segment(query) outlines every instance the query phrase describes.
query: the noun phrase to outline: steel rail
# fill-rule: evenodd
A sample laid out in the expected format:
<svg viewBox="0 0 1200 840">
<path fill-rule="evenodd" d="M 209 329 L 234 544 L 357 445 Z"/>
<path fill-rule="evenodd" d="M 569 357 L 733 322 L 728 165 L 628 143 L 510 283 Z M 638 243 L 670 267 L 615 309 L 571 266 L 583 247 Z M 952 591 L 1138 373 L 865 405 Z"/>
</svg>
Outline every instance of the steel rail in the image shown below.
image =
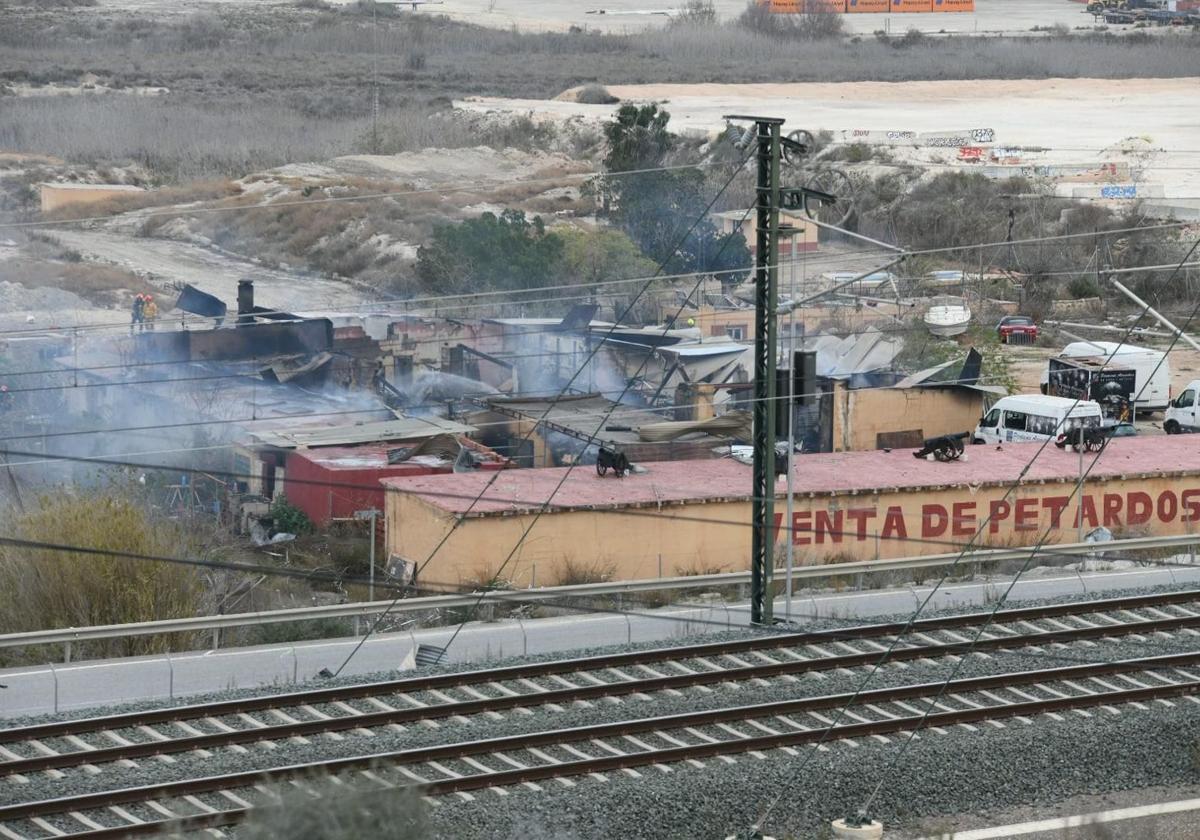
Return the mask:
<svg viewBox="0 0 1200 840">
<path fill-rule="evenodd" d="M 624 721 L 301 764 L 0 806 L 0 823 L 247 787 L 305 775 L 326 774 L 384 766 L 403 766 L 507 751 L 575 743 L 617 736 L 757 719 L 840 707 L 855 695 L 846 693 Z M 824 728 L 661 750 L 655 750 L 447 779 L 416 786 L 426 795 L 436 795 L 702 757 L 816 743 L 828 736 Z M 947 684 L 941 682 L 876 689 L 859 694 L 854 704 L 861 706 L 915 699 L 943 692 L 954 695 L 1027 685 L 1200 665 L 1200 651 L 1162 656 L 959 679 Z M 1200 680 L 950 711 L 931 715 L 926 725 L 934 727 L 1104 705 L 1200 694 Z M 213 816 L 240 815 L 223 825 L 238 821 L 249 809 L 237 809 L 171 821 L 104 830 L 115 834 L 85 832 L 66 836 L 91 838 L 127 836 L 146 833 L 151 826 L 191 830 L 215 824 L 200 822 Z M 834 740 L 908 730 L 922 718 L 918 715 L 831 727 Z"/>
<path fill-rule="evenodd" d="M 449 702 L 436 705 L 371 712 L 196 735 L 10 760 L 0 763 L 0 775 L 26 774 L 45 770 L 94 765 L 162 755 L 383 726 L 525 708 L 687 688 L 873 665 L 882 654 L 875 650 L 856 653 L 663 676 L 484 699 Z M 973 641 L 896 647 L 889 660 L 901 662 L 999 650 L 1200 628 L 1200 614 L 983 638 Z M 1048 608 L 1029 608 L 1035 610 L 1050 609 L 1060 614 L 1061 604 Z M 286 705 L 277 702 L 268 708 L 278 709 Z M 1009 612 L 1029 613 L 1028 608 Z M 948 619 L 930 619 L 937 623 Z"/>
<path fill-rule="evenodd" d="M 626 666 L 757 651 L 893 635 L 906 629 L 903 621 L 797 633 L 784 633 L 743 639 L 558 660 L 322 688 L 221 701 L 64 720 L 0 729 L 0 744 L 45 737 L 55 737 L 184 720 L 357 699 L 386 694 L 421 692 L 464 685 L 558 675 Z M 1179 591 L 1002 610 L 994 620 L 1001 623 L 1200 602 L 1200 588 Z M 910 632 L 963 628 L 994 619 L 989 612 L 975 612 L 952 616 L 920 619 L 911 626 Z"/>
</svg>

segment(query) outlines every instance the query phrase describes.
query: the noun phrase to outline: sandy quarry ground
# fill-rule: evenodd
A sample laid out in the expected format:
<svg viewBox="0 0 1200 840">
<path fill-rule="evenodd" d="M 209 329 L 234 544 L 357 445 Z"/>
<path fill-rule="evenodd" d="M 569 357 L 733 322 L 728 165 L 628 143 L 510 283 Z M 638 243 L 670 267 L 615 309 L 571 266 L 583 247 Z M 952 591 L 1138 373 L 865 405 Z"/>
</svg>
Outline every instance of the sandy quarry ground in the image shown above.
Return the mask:
<svg viewBox="0 0 1200 840">
<path fill-rule="evenodd" d="M 655 101 L 665 104 L 674 130 L 716 131 L 724 126 L 726 113 L 763 114 L 786 118 L 786 129 L 943 131 L 993 127 L 996 145 L 1048 147 L 1046 152 L 1022 154 L 1023 163 L 1080 163 L 1124 160 L 1145 168 L 1143 181 L 1162 183 L 1166 196 L 1200 204 L 1200 112 L 1196 108 L 1200 78 L 1107 80 L 1077 79 L 823 83 L 815 84 L 666 84 L 609 86 L 610 92 L 624 101 Z M 525 113 L 558 121 L 581 116 L 598 121 L 609 119 L 614 106 L 584 105 L 570 101 L 475 98 L 455 104 L 468 110 Z M 955 163 L 953 150 L 919 153 L 918 158 L 946 165 Z M 1136 132 L 1132 154 L 1116 149 Z"/>
</svg>

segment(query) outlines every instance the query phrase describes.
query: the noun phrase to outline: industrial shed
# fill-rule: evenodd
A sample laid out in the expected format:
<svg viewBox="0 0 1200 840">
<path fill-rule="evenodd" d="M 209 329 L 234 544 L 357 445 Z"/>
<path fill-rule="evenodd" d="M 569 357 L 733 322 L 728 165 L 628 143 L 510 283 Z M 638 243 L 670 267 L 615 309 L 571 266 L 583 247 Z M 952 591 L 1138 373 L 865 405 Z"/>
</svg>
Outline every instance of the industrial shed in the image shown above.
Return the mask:
<svg viewBox="0 0 1200 840">
<path fill-rule="evenodd" d="M 374 509 L 383 511 L 384 489 L 380 481 L 385 478 L 453 473 L 457 459 L 449 454 L 456 449 L 465 451 L 475 469 L 492 470 L 503 468 L 509 462 L 490 449 L 462 435 L 440 435 L 434 438 L 354 446 L 335 446 L 286 452 L 284 491 L 289 502 L 299 508 L 317 525 L 323 527 L 336 520 L 353 518 L 356 511 Z M 437 444 L 430 452 L 420 451 L 426 442 Z"/>
<path fill-rule="evenodd" d="M 503 471 L 488 488 L 489 475 L 473 474 L 386 479 L 386 544 L 390 555 L 423 564 L 460 518 L 463 523 L 445 540 L 422 575 L 425 582 L 454 584 L 499 575 L 518 586 L 555 584 L 567 563 L 621 580 L 748 568 L 751 469 L 730 459 L 651 463 L 644 474 L 602 478 L 590 467 Z M 1071 495 L 1079 475 L 1079 456 L 1050 447 L 1042 452 L 1009 499 L 1003 498 L 1037 450 L 1037 444 L 969 448 L 967 460 L 947 463 L 915 459 L 909 450 L 817 454 L 796 459 L 794 537 L 798 561 L 807 564 L 943 553 L 965 543 L 988 516 L 992 517 L 981 542 L 999 546 L 1030 545 L 1049 529 L 1049 542 L 1073 541 L 1102 525 L 1119 534 L 1180 534 L 1194 532 L 1200 519 L 1200 453 L 1189 438 L 1114 439 L 1088 478 L 1081 501 Z M 499 568 L 552 491 L 552 506 L 541 516 L 503 572 Z M 783 509 L 781 480 L 775 520 L 782 526 Z"/>
</svg>

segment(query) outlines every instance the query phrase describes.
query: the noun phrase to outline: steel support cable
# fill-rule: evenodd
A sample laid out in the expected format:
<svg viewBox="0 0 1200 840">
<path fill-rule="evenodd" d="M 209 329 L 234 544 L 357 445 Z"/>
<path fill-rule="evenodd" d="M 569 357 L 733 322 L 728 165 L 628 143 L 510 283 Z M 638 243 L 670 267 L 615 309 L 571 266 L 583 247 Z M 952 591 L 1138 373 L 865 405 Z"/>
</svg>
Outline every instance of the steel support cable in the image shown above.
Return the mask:
<svg viewBox="0 0 1200 840">
<path fill-rule="evenodd" d="M 215 207 L 193 207 L 145 213 L 138 211 L 140 218 L 146 218 L 239 212 L 252 212 L 256 210 L 371 201 L 425 194 L 442 194 L 494 189 L 504 189 L 527 184 L 556 183 L 569 179 L 586 179 L 601 176 L 624 177 L 679 170 L 722 166 L 724 162 L 712 161 L 607 173 L 595 170 L 548 177 L 518 179 L 492 182 L 471 181 L 419 189 L 388 191 L 352 196 L 329 196 L 299 200 L 274 202 L 262 204 Z M 0 228 L 30 228 L 106 222 L 121 218 L 125 213 L 69 219 L 17 222 L 0 222 Z"/>
<path fill-rule="evenodd" d="M 945 582 L 991 522 L 993 513 L 989 512 L 988 516 L 982 520 L 967 544 L 953 563 L 949 565 L 907 621 L 905 629 L 901 631 L 881 654 L 879 658 L 855 689 L 854 696 L 858 696 L 863 691 L 894 652 L 913 624 L 929 604 Z M 1021 485 L 1025 476 L 1051 441 L 1050 437 L 1040 444 L 1017 478 L 1010 486 L 1000 501 L 1006 501 Z M 782 789 L 771 801 L 753 826 L 753 830 L 759 830 L 784 794 Z M 1200 239 L 1197 239 L 1181 261 L 1185 263 L 1200 246 Z M 848 704 L 839 709 L 834 718 L 834 726 L 844 717 L 849 708 Z M 797 772 L 801 772 L 809 763 L 815 751 L 803 760 Z M 1114 354 L 1107 354 L 1101 369 L 1110 363 Z M 1081 475 L 1079 483 L 1072 493 L 1072 498 L 1082 485 L 1085 476 Z M 1019 578 L 1020 572 L 1006 591 L 1006 597 Z M 1132 325 L 1120 343 L 1126 341 L 1133 332 Z M 1036 554 L 1036 549 L 1021 571 L 1025 570 Z M 1071 411 L 1083 400 L 1076 398 L 1071 407 Z M 1138 393 L 1138 397 L 1149 383 L 1149 377 L 1146 383 Z M 1092 468 L 1099 459 L 1099 452 L 1092 463 Z M 1200 303 L 1197 303 L 1196 312 L 1200 312 Z M 1172 348 L 1177 340 L 1177 335 L 1171 343 Z M 1166 358 L 1165 353 L 1158 365 Z M 997 607 L 1004 601 L 997 602 Z"/>
<path fill-rule="evenodd" d="M 174 366 L 258 364 L 252 360 L 206 360 L 198 362 L 188 359 L 181 359 L 82 366 L 66 366 L 25 370 L 7 370 L 0 375 L 10 377 L 64 375 L 102 371 Z M 869 324 L 859 329 L 845 332 L 828 331 L 820 334 L 836 337 L 859 335 L 872 330 L 884 334 L 892 334 L 928 331 L 924 326 L 904 327 L 880 327 Z M 182 377 L 142 380 L 131 382 L 101 382 L 93 386 L 155 383 L 174 381 L 188 381 L 245 376 L 261 376 L 258 371 L 243 373 L 216 374 L 202 377 Z M 554 357 L 575 354 L 579 351 L 561 350 L 536 353 L 515 353 L 498 357 L 516 361 L 533 358 Z M 446 344 L 466 338 L 452 334 L 413 341 L 412 345 Z M 374 354 L 329 350 L 336 357 L 361 360 L 379 358 Z M 522 337 L 539 335 L 562 334 L 556 325 L 539 329 L 522 331 L 516 335 Z M 59 388 L 94 387 L 90 385 L 66 384 L 59 386 L 50 386 L 25 390 L 49 390 Z M 748 312 L 748 309 L 717 310 L 724 313 Z M 617 325 L 619 329 L 639 329 Z M 648 353 L 657 348 L 646 347 Z M 591 333 L 579 333 L 585 338 Z M 727 343 L 739 343 L 731 338 Z"/>
<path fill-rule="evenodd" d="M 243 373 L 228 373 L 189 377 L 171 377 L 119 382 L 70 383 L 10 389 L 10 393 L 22 393 L 97 387 L 203 381 L 239 378 L 261 379 L 261 372 L 252 371 Z M 33 376 L 70 375 L 100 371 L 173 366 L 190 366 L 198 363 L 188 360 L 167 360 L 163 361 L 118 363 L 105 365 L 77 366 L 7 371 L 2 375 L 11 378 Z M 924 326 L 902 327 L 881 327 L 870 324 L 859 329 L 843 332 L 825 332 L 820 334 L 835 337 L 848 337 L 874 331 L 884 335 L 915 333 L 928 333 Z M 576 351 L 565 350 L 552 352 L 513 354 L 503 358 L 515 360 L 575 355 Z M 1104 274 L 1133 273 L 1143 270 L 1177 269 L 1179 266 L 1147 266 L 1108 271 Z M 457 337 L 452 335 L 418 340 L 412 343 L 417 345 L 449 343 Z M 376 359 L 375 355 L 338 352 L 333 355 L 357 360 Z M 558 333 L 556 326 L 521 332 L 521 336 Z M 409 406 L 405 408 L 419 408 L 432 406 Z M 736 313 L 749 310 L 729 310 Z M 1187 264 L 1200 266 L 1200 262 Z M 230 364 L 247 364 L 243 361 Z M 647 352 L 653 352 L 653 348 L 647 348 Z M 734 269 L 740 272 L 746 269 Z M 223 364 L 218 361 L 212 364 Z"/>
<path fill-rule="evenodd" d="M 922 728 L 937 701 L 943 696 L 947 686 L 957 675 L 964 660 L 959 660 L 950 670 L 933 702 L 928 705 L 919 722 L 910 732 L 864 803 L 860 814 L 867 815 L 876 798 L 907 752 L 915 737 Z M 968 648 L 969 654 L 978 643 L 986 629 L 991 626 L 997 613 L 1004 604 L 1018 581 L 1029 567 L 1035 554 L 1031 554 L 1018 571 L 990 611 L 987 619 L 976 631 Z M 1092 458 L 1086 469 L 1082 471 L 1068 501 L 1077 496 L 1082 496 L 1084 483 L 1099 462 L 1111 439 L 1107 438 Z M 1187 319 L 1180 328 L 1181 332 L 1185 331 L 1200 312 L 1199 301 Z M 1040 536 L 1035 548 L 1040 549 L 1048 539 L 1053 529 L 1052 522 Z M 1142 389 L 1148 386 L 1165 359 L 1165 355 L 1156 364 Z M 1181 262 L 1181 266 L 1200 246 L 1199 237 Z M 1176 333 L 1169 344 L 1172 349 L 1179 340 L 1180 334 Z M 1082 507 L 1077 514 L 1082 524 L 1083 513 Z M 1128 338 L 1133 328 L 1131 326 L 1121 343 Z M 1105 358 L 1104 365 L 1110 364 L 1112 355 Z"/>
<path fill-rule="evenodd" d="M 153 562 L 223 571 L 257 574 L 331 584 L 338 586 L 353 585 L 368 586 L 369 578 L 358 575 L 344 575 L 316 570 L 277 567 L 221 560 L 175 557 L 6 537 L 0 537 L 0 545 L 31 551 L 52 551 L 89 556 L 103 556 L 127 560 Z M 516 606 L 529 605 L 549 606 L 587 614 L 627 616 L 633 618 L 647 618 L 685 625 L 709 625 L 727 630 L 729 622 L 691 617 L 679 617 L 612 607 L 581 604 L 580 600 L 604 599 L 605 595 L 565 594 L 560 598 L 534 598 L 522 599 L 515 595 L 503 598 L 503 603 Z M 376 579 L 374 586 L 406 594 L 414 589 L 430 597 L 453 595 L 473 596 L 479 593 L 478 588 L 447 585 L 445 589 L 429 586 L 415 587 Z M 678 609 L 706 609 L 709 605 L 675 604 Z M 771 634 L 791 631 L 771 628 Z M 430 610 L 438 609 L 438 605 L 429 605 Z"/>
<path fill-rule="evenodd" d="M 594 298 L 594 294 L 546 298 L 535 298 L 499 301 L 494 300 L 439 306 L 437 302 L 442 300 L 455 301 L 465 298 L 471 298 L 503 296 L 507 298 L 550 291 L 584 288 L 593 288 L 632 284 L 651 280 L 662 281 L 695 277 L 700 274 L 710 277 L 746 272 L 750 269 L 737 268 L 703 272 L 695 272 L 616 279 L 597 283 L 573 283 L 513 290 L 501 290 L 412 298 L 398 298 L 336 305 L 339 310 L 371 310 L 383 307 L 405 307 L 404 313 L 389 313 L 401 318 L 438 318 L 441 312 L 501 305 L 524 305 L 544 302 Z M 57 333 L 99 330 L 127 330 L 130 325 L 127 320 L 116 320 L 52 327 L 25 327 L 0 330 L 0 335 Z M 158 320 L 160 324 L 206 325 L 215 320 L 215 316 L 201 316 L 182 312 L 178 315 L 163 316 Z M 878 248 L 861 248 L 822 254 L 818 259 L 831 262 L 839 262 L 851 258 L 857 259 L 878 253 Z M 299 315 L 294 311 L 262 308 L 256 310 L 255 316 L 282 315 Z M 407 311 L 419 303 L 432 304 L 433 311 Z M 113 309 L 113 315 L 125 315 L 127 311 Z M 550 328 L 529 332 L 549 332 Z M 308 318 L 319 318 L 321 315 L 307 315 Z"/>
<path fill-rule="evenodd" d="M 752 523 L 740 520 L 714 518 L 710 516 L 691 516 L 615 506 L 610 508 L 598 507 L 588 512 L 620 516 L 630 516 L 736 527 L 753 527 Z M 85 463 L 99 463 L 114 466 L 143 468 L 150 470 L 167 470 L 215 478 L 256 478 L 254 474 L 196 468 L 177 468 L 118 461 L 100 461 L 81 456 L 50 456 L 47 461 L 75 461 Z M 781 532 L 796 534 L 825 535 L 837 539 L 862 537 L 860 531 L 812 525 L 801 527 L 780 522 L 776 529 Z M 944 547 L 954 551 L 973 547 L 969 542 L 906 535 L 879 537 L 882 542 L 907 543 Z M 296 485 L 355 490 L 379 490 L 377 486 L 312 479 L 294 479 Z M 491 496 L 488 500 L 515 506 L 528 506 L 528 510 L 517 512 L 526 515 L 535 511 L 544 501 L 503 496 Z M 428 498 L 456 501 L 478 500 L 478 494 L 454 493 L 422 490 L 421 495 Z M 950 524 L 973 521 L 975 517 L 951 518 L 947 520 Z M 753 501 L 753 495 L 738 496 L 737 501 Z M 978 550 L 1002 550 L 995 546 L 982 545 Z M 16 462 L 10 465 L 16 467 L 39 462 Z M 1045 556 L 1060 556 L 1052 551 L 1041 551 Z M 829 575 L 837 575 L 836 566 L 830 566 Z M 0 450 L 0 455 L 8 454 L 11 450 Z M 904 557 L 891 558 L 902 562 Z"/>
<path fill-rule="evenodd" d="M 0 537 L 0 544 L 33 551 L 55 551 L 92 556 L 106 556 L 130 560 L 155 562 L 225 571 L 253 573 L 341 585 L 368 585 L 368 580 L 360 576 L 340 575 L 318 570 L 290 569 L 210 559 L 184 558 L 6 537 Z M 605 595 L 574 594 L 564 593 L 562 599 L 530 596 L 526 598 L 519 597 L 519 591 L 505 590 L 505 597 L 498 602 L 505 605 L 536 605 L 557 607 L 587 614 L 628 616 L 687 625 L 704 625 L 728 629 L 728 621 L 664 615 L 659 612 L 639 612 L 632 609 L 578 603 L 582 599 L 604 599 Z M 879 624 L 878 617 L 856 618 L 803 614 L 799 617 L 817 621 L 838 622 L 847 626 L 847 636 L 839 636 L 837 630 L 821 631 L 832 641 L 853 641 L 862 637 L 852 629 Z M 414 589 L 430 597 L 453 595 L 471 596 L 479 593 L 479 589 L 453 584 L 427 583 Z M 797 632 L 793 626 L 781 624 L 771 626 L 747 626 L 762 635 L 786 635 Z M 1058 653 L 1026 653 L 1037 658 L 1059 661 L 1091 663 L 1095 660 Z M 707 604 L 684 603 L 671 604 L 675 609 L 701 609 L 712 608 Z M 376 586 L 387 589 L 413 589 L 400 584 L 376 581 Z M 955 647 L 952 652 L 970 653 L 964 642 L 962 647 Z M 436 611 L 436 604 L 428 608 Z"/>
<path fill-rule="evenodd" d="M 438 319 L 441 312 L 504 305 L 516 305 L 573 300 L 588 300 L 597 296 L 592 293 L 578 295 L 499 301 L 482 301 L 478 303 L 438 306 L 436 301 L 500 295 L 510 298 L 526 294 L 535 294 L 547 291 L 584 288 L 588 289 L 645 282 L 649 280 L 660 281 L 691 278 L 702 275 L 711 278 L 750 272 L 749 268 L 735 268 L 703 272 L 687 272 L 669 275 L 657 275 L 626 278 L 595 283 L 578 283 L 513 290 L 502 290 L 431 297 L 393 299 L 338 305 L 339 310 L 377 309 L 381 307 L 402 306 L 407 310 L 415 303 L 433 303 L 433 311 L 413 311 L 381 313 L 395 315 L 399 320 L 406 317 Z M 125 319 L 63 326 L 13 328 L 0 331 L 0 335 L 33 334 L 41 335 L 49 333 L 63 334 L 104 330 L 125 331 L 131 326 Z M 216 320 L 213 316 L 201 316 L 188 313 L 161 317 L 157 323 L 185 326 L 192 325 L 206 325 Z M 876 247 L 822 254 L 819 259 L 835 262 L 877 254 Z M 300 315 L 292 311 L 261 308 L 254 311 L 256 316 L 281 315 L 295 315 L 299 318 L 312 319 L 324 317 L 320 315 Z M 524 334 L 550 333 L 557 330 L 557 324 L 529 331 Z M 111 310 L 114 315 L 126 315 L 126 310 Z M 378 314 L 372 310 L 363 315 Z M 289 323 L 285 319 L 274 323 Z M 415 343 L 426 343 L 431 340 L 423 340 Z"/>
<path fill-rule="evenodd" d="M 141 426 L 98 428 L 4 436 L 0 434 L 0 441 L 33 440 L 84 435 L 147 431 L 244 423 L 251 424 L 306 417 L 317 417 L 377 413 L 383 413 L 391 410 L 381 406 L 377 408 L 322 412 L 297 412 L 288 414 L 216 419 Z M 10 454 L 50 460 L 93 460 L 103 463 L 101 459 L 136 455 L 140 453 L 104 453 L 94 456 L 73 456 L 14 451 Z M 486 398 L 498 396 L 487 391 L 463 395 L 462 400 L 480 403 L 478 411 L 488 411 Z M 149 469 L 173 469 L 186 472 L 195 469 L 182 466 L 139 464 L 119 461 L 116 466 L 139 466 Z M 626 408 L 650 414 L 674 410 L 675 406 L 639 406 L 622 404 Z M 485 421 L 470 424 L 477 429 L 507 425 L 517 418 L 503 420 Z M 441 402 L 403 406 L 404 410 L 442 409 L 446 404 Z M 539 401 L 558 392 L 525 392 L 517 398 Z M 192 452 L 217 448 L 216 447 L 181 447 L 160 451 L 156 454 Z M 606 416 L 607 411 L 572 413 L 572 419 Z M 854 389 L 855 393 L 893 389 L 892 385 L 877 385 Z M 148 380 L 149 384 L 196 381 L 192 379 Z M 743 404 L 752 404 L 765 398 L 747 397 L 739 402 Z M 9 393 L 25 393 L 44 389 L 10 389 Z M 797 393 L 794 397 L 817 396 L 824 392 L 810 392 L 809 394 Z M 777 395 L 769 399 L 780 401 L 788 399 L 788 395 Z M 981 379 L 974 384 L 1003 384 Z M 424 415 L 418 414 L 407 419 L 421 419 Z M 610 392 L 597 392 L 603 399 Z M 233 441 L 218 446 L 234 446 Z M 43 390 L 57 390 L 58 385 Z M 32 460 L 20 463 L 40 463 Z M 65 390 L 73 386 L 60 386 Z"/>
<path fill-rule="evenodd" d="M 905 255 L 910 257 L 943 253 L 950 253 L 1003 246 L 1010 246 L 1102 236 L 1165 229 L 1179 229 L 1192 226 L 1194 222 L 1170 222 L 1165 223 L 1110 229 L 1081 233 L 1049 235 L 1010 241 L 983 242 L 921 250 L 905 251 Z M 128 322 L 105 322 L 91 325 L 80 325 L 58 328 L 63 331 L 86 329 L 92 326 L 101 329 L 128 328 Z M 20 328 L 22 329 L 0 330 L 0 335 L 20 333 L 46 333 L 48 328 Z M 350 304 L 342 308 L 358 308 L 391 304 L 377 302 L 373 303 Z M 401 305 L 407 301 L 397 299 L 396 304 Z M 866 249 L 854 253 L 872 253 Z M 898 246 L 889 246 L 894 250 Z"/>
<path fill-rule="evenodd" d="M 744 166 L 754 154 L 750 152 L 734 167 L 730 176 L 713 197 L 698 216 L 676 240 L 673 246 L 658 267 L 655 274 L 661 273 L 674 257 L 677 251 L 701 222 L 707 218 L 708 213 L 733 182 Z M 431 562 L 438 552 L 492 486 L 499 476 L 501 471 L 497 471 L 488 481 L 468 509 L 456 518 L 452 525 L 435 545 L 426 558 L 417 569 L 417 574 Z M 602 341 L 591 350 L 551 404 L 543 414 L 543 419 L 548 417 L 553 408 L 595 356 L 603 345 Z M 572 463 L 562 479 L 543 505 L 497 572 L 499 574 L 515 554 L 524 540 L 525 536 L 538 520 L 541 514 L 549 504 L 554 494 L 574 468 Z M 388 615 L 386 609 L 369 628 L 363 638 L 350 652 L 334 673 L 336 677 L 352 659 Z M 630 312 L 653 281 L 648 281 L 629 302 L 621 316 L 616 319 L 617 323 Z M 457 637 L 469 617 L 473 615 L 481 602 L 482 597 L 468 612 L 456 629 L 450 640 L 444 647 L 448 649 Z M 714 259 L 720 256 L 732 240 L 732 236 L 726 236 Z M 538 427 L 534 424 L 524 439 L 530 439 Z M 622 396 L 632 384 L 633 378 L 628 378 Z M 702 276 L 697 282 L 696 289 L 704 281 Z M 644 367 L 650 356 L 643 360 L 640 370 Z M 616 328 L 615 323 L 608 334 L 612 334 Z M 400 599 L 398 598 L 392 602 L 392 608 Z M 679 313 L 683 311 L 687 298 L 685 304 L 680 306 Z M 748 209 L 743 218 L 748 217 L 750 210 Z M 694 288 L 688 298 L 695 293 Z M 610 410 L 616 407 L 616 402 Z"/>
</svg>

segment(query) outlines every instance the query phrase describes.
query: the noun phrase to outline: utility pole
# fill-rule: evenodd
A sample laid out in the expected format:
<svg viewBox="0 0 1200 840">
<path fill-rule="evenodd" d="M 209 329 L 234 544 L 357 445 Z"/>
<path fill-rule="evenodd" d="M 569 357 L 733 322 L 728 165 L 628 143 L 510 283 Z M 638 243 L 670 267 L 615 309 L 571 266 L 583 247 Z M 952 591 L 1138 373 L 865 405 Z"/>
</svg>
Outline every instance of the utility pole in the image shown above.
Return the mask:
<svg viewBox="0 0 1200 840">
<path fill-rule="evenodd" d="M 772 575 L 774 566 L 774 520 L 776 415 L 777 319 L 781 144 L 781 126 L 784 121 L 778 118 L 731 116 L 726 119 L 754 121 L 757 165 L 756 207 L 754 390 L 753 427 L 753 450 L 751 590 L 751 624 L 770 625 L 773 621 Z"/>
</svg>

